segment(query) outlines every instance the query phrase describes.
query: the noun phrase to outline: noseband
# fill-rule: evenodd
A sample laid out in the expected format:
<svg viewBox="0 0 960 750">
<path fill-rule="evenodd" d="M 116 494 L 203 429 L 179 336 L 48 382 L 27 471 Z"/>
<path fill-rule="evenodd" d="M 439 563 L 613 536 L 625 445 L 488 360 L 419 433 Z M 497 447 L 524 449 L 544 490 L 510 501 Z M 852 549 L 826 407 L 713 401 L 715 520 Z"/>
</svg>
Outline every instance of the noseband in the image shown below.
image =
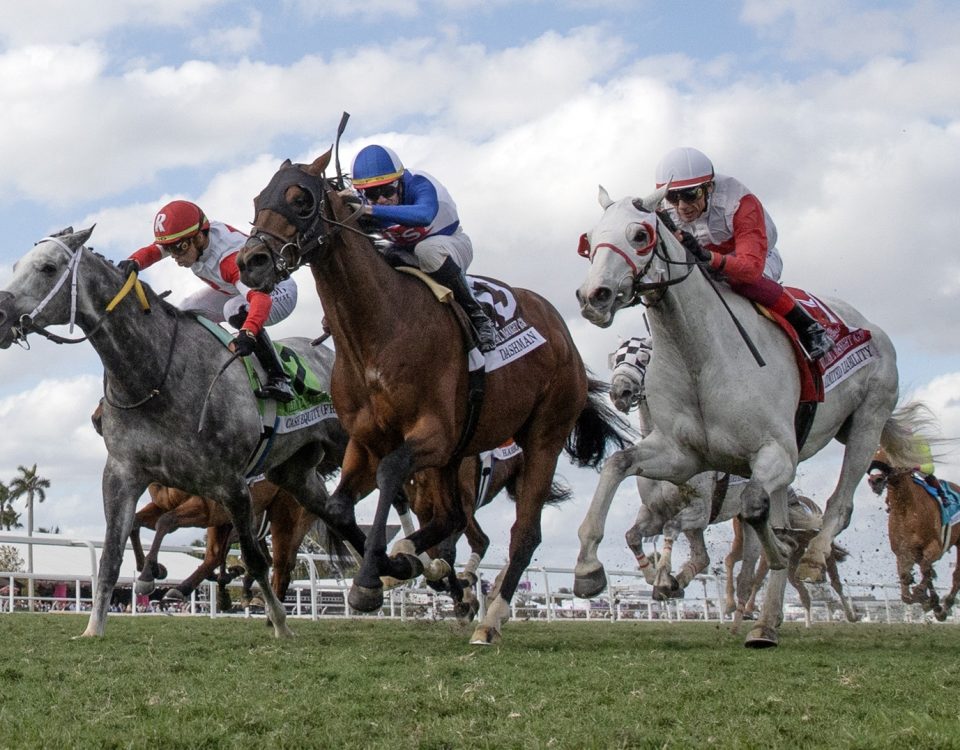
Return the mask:
<svg viewBox="0 0 960 750">
<path fill-rule="evenodd" d="M 323 175 L 312 175 L 297 165 L 290 164 L 282 167 L 254 201 L 255 217 L 263 210 L 270 210 L 283 216 L 296 230 L 295 239 L 291 241 L 255 224 L 250 240 L 260 242 L 270 253 L 278 279 L 284 278 L 319 254 L 340 229 L 346 229 L 363 234 L 361 230 L 335 219 L 326 196 L 333 188 Z M 292 186 L 300 189 L 300 194 L 294 202 L 289 202 L 286 197 L 287 192 Z M 347 221 L 360 213 L 359 208 Z M 327 227 L 335 227 L 331 232 Z"/>
</svg>

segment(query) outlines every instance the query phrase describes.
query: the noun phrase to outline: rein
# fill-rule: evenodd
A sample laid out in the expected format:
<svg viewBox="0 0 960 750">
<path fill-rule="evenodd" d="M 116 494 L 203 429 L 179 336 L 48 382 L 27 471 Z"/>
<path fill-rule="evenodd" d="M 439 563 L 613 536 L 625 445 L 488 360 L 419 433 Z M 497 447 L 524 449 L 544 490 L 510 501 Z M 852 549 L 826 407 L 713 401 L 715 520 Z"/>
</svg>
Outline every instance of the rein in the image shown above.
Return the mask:
<svg viewBox="0 0 960 750">
<path fill-rule="evenodd" d="M 685 247 L 688 261 L 674 261 L 667 255 L 665 242 L 658 231 L 658 240 L 649 260 L 642 270 L 634 274 L 631 298 L 621 306 L 627 307 L 642 304 L 646 307 L 653 307 L 661 301 L 668 287 L 678 284 L 686 280 L 695 268 L 699 269 L 704 278 L 714 291 L 727 312 L 748 349 L 760 367 L 764 367 L 766 363 L 747 332 L 722 295 L 717 284 L 707 271 L 706 263 L 693 258 L 690 249 Z M 655 256 L 667 265 L 668 277 L 666 281 L 640 283 L 639 279 L 644 276 Z M 676 227 L 669 215 L 660 211 L 654 211 L 656 216 L 661 224 L 670 232 L 676 232 Z M 681 265 L 686 267 L 686 273 L 673 279 L 668 273 L 673 265 Z M 661 292 L 654 301 L 644 301 L 642 296 L 654 291 Z"/>
</svg>

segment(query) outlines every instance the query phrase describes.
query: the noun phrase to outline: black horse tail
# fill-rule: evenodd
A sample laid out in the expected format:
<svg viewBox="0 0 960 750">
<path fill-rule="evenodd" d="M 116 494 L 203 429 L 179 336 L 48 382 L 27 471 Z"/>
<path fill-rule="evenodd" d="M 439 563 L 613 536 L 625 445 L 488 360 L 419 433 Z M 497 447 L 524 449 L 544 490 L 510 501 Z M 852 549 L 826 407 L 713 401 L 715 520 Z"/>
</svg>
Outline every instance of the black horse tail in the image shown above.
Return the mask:
<svg viewBox="0 0 960 750">
<path fill-rule="evenodd" d="M 355 566 L 357 561 L 343 536 L 321 519 L 317 519 L 312 528 L 313 541 L 329 556 L 331 565 L 338 571 L 342 573 Z"/>
<path fill-rule="evenodd" d="M 637 441 L 638 435 L 610 404 L 608 397 L 610 384 L 589 377 L 587 402 L 565 444 L 565 451 L 575 464 L 582 467 L 598 468 L 611 445 L 621 450 Z"/>
<path fill-rule="evenodd" d="M 573 498 L 573 490 L 565 483 L 559 480 L 555 479 L 551 484 L 547 497 L 543 503 L 556 506 Z M 517 474 L 513 474 L 508 481 L 505 488 L 510 498 L 515 501 L 517 489 Z"/>
</svg>

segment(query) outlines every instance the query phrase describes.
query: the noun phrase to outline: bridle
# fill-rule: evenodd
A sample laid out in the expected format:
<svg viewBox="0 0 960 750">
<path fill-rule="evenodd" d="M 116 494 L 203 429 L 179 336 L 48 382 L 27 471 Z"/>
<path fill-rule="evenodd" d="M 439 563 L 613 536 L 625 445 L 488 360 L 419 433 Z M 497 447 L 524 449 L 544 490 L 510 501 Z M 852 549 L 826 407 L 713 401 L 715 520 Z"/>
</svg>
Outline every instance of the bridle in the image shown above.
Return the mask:
<svg viewBox="0 0 960 750">
<path fill-rule="evenodd" d="M 27 339 L 28 333 L 37 333 L 58 344 L 72 344 L 84 342 L 99 330 L 108 315 L 133 288 L 144 311 L 149 313 L 150 307 L 139 279 L 132 274 L 120 291 L 106 307 L 104 312 L 84 336 L 77 338 L 62 337 L 47 330 L 45 326 L 36 323 L 36 319 L 54 298 L 69 279 L 71 296 L 70 309 L 69 332 L 72 333 L 75 326 L 78 297 L 77 291 L 80 262 L 83 256 L 84 246 L 74 250 L 56 236 L 49 236 L 40 240 L 37 244 L 48 241 L 52 242 L 65 251 L 70 259 L 61 275 L 46 295 L 31 312 L 21 315 L 16 326 L 12 328 L 14 342 L 26 349 L 30 348 Z"/>
<path fill-rule="evenodd" d="M 639 262 L 635 262 L 631 255 L 612 243 L 601 243 L 591 251 L 588 242 L 584 249 L 585 234 L 581 239 L 579 254 L 592 262 L 597 250 L 606 248 L 618 255 L 625 261 L 629 269 L 624 275 L 618 285 L 617 297 L 620 301 L 620 307 L 631 307 L 640 304 L 646 307 L 654 307 L 662 300 L 668 288 L 685 281 L 699 264 L 687 249 L 687 259 L 682 261 L 673 260 L 668 253 L 661 229 L 672 231 L 672 222 L 666 214 L 657 211 L 652 212 L 655 218 L 653 226 L 648 222 L 642 222 L 654 236 L 651 242 L 633 252 Z M 655 281 L 642 281 L 646 276 L 655 258 L 659 259 L 666 269 L 666 278 Z M 673 266 L 683 266 L 686 270 L 682 275 L 674 277 L 672 272 Z M 634 201 L 634 206 L 639 210 L 647 210 L 638 201 Z"/>
<path fill-rule="evenodd" d="M 78 300 L 78 280 L 80 263 L 85 249 L 82 245 L 74 250 L 56 236 L 42 238 L 37 244 L 50 240 L 67 253 L 69 260 L 65 269 L 46 295 L 30 313 L 21 315 L 17 326 L 12 328 L 14 342 L 26 349 L 30 348 L 27 338 L 29 333 L 37 333 L 58 344 L 75 344 L 89 340 L 102 326 L 107 317 L 130 292 L 134 290 L 144 314 L 152 312 L 142 284 L 136 274 L 131 274 L 116 295 L 106 306 L 104 311 L 83 337 L 69 338 L 52 333 L 43 325 L 37 324 L 36 319 L 51 302 L 70 279 L 70 291 L 71 295 L 69 329 L 72 334 L 75 325 Z M 175 324 L 164 370 L 159 382 L 141 399 L 131 404 L 119 404 L 109 397 L 108 389 L 109 381 L 104 381 L 104 398 L 110 406 L 120 409 L 133 409 L 143 405 L 159 394 L 169 374 L 179 329 L 179 317 L 175 316 Z"/>
<path fill-rule="evenodd" d="M 868 483 L 871 489 L 875 494 L 880 495 L 891 481 L 914 472 L 914 468 L 910 467 L 894 468 L 890 464 L 875 458 L 870 464 L 867 471 L 868 479 Z"/>
<path fill-rule="evenodd" d="M 261 244 L 270 254 L 277 280 L 285 278 L 291 273 L 318 256 L 343 229 L 366 236 L 364 232 L 349 223 L 360 214 L 360 206 L 343 222 L 334 218 L 327 196 L 333 187 L 323 174 L 313 175 L 303 170 L 302 165 L 286 164 L 281 167 L 272 180 L 254 200 L 255 218 L 248 245 L 252 242 Z M 290 240 L 256 224 L 256 218 L 264 210 L 271 210 L 283 216 L 296 230 L 294 239 Z M 301 190 L 300 205 L 293 205 L 286 200 L 286 193 L 292 186 Z"/>
</svg>

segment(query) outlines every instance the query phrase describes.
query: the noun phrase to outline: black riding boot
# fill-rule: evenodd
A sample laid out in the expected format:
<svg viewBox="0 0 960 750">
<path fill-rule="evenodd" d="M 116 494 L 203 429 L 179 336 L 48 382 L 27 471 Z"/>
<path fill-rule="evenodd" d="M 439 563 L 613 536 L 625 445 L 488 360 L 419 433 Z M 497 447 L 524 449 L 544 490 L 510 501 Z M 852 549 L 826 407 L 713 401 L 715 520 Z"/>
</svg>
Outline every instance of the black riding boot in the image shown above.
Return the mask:
<svg viewBox="0 0 960 750">
<path fill-rule="evenodd" d="M 800 304 L 795 302 L 793 308 L 785 317 L 798 334 L 800 341 L 811 360 L 816 360 L 822 357 L 834 347 L 834 341 L 827 335 L 825 330 Z"/>
<path fill-rule="evenodd" d="M 284 371 L 278 355 L 271 342 L 267 333 L 264 328 L 255 338 L 254 353 L 267 375 L 267 383 L 255 392 L 259 398 L 272 399 L 282 403 L 286 403 L 294 399 L 296 395 L 291 386 L 289 379 Z"/>
<path fill-rule="evenodd" d="M 477 334 L 479 348 L 481 352 L 495 351 L 497 344 L 497 336 L 495 328 L 478 301 L 474 297 L 471 289 L 462 271 L 451 258 L 446 258 L 440 268 L 428 274 L 433 279 L 451 290 L 455 300 L 466 312 Z"/>
</svg>

